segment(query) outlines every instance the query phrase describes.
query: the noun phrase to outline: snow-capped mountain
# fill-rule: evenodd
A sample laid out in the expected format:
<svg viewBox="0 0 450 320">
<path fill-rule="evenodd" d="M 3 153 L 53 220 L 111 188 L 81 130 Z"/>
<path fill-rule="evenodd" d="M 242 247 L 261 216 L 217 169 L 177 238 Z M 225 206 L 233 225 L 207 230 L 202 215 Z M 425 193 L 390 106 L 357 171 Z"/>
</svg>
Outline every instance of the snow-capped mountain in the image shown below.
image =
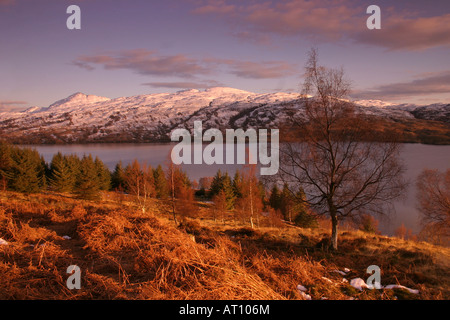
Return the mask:
<svg viewBox="0 0 450 320">
<path fill-rule="evenodd" d="M 232 128 L 276 128 L 287 119 L 286 107 L 297 109 L 301 111 L 305 97 L 301 97 L 298 93 L 279 93 L 262 94 L 224 87 L 216 87 L 201 91 L 194 89 L 168 93 L 142 95 L 112 99 L 77 93 L 56 102 L 47 107 L 33 107 L 21 112 L 0 112 L 0 130 L 1 136 L 18 143 L 63 143 L 86 142 L 145 142 L 168 141 L 172 130 L 180 127 L 193 128 L 193 121 L 201 119 L 204 129 L 213 128 L 221 129 Z M 417 118 L 448 121 L 450 113 L 450 105 L 417 106 L 413 105 L 398 105 L 375 100 L 354 101 L 365 114 L 395 119 L 413 119 Z"/>
<path fill-rule="evenodd" d="M 70 112 L 74 108 L 81 105 L 85 107 L 97 103 L 112 100 L 105 97 L 101 97 L 92 95 L 88 95 L 78 92 L 64 99 L 58 101 L 52 104 L 47 108 L 41 110 L 41 111 L 56 110 L 60 112 L 65 110 Z"/>
</svg>

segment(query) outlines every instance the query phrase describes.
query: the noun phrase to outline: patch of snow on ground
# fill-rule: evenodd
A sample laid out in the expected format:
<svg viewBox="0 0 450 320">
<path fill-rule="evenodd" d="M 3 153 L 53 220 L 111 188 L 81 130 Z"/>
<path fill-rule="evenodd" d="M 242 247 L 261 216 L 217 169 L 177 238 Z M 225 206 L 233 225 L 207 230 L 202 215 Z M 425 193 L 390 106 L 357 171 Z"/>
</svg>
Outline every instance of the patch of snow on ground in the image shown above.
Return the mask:
<svg viewBox="0 0 450 320">
<path fill-rule="evenodd" d="M 308 300 L 312 300 L 311 296 L 310 295 L 305 293 L 307 290 L 307 288 L 302 285 L 298 284 L 300 285 L 297 285 L 297 289 L 299 290 L 299 293 L 303 299 Z"/>
<path fill-rule="evenodd" d="M 335 272 L 338 273 L 343 276 L 346 276 L 346 272 L 338 270 L 334 270 L 331 272 Z"/>
<path fill-rule="evenodd" d="M 364 280 L 360 278 L 355 278 L 350 281 L 350 285 L 354 287 L 354 288 L 358 290 L 363 291 L 364 288 L 368 288 L 368 287 Z"/>
<path fill-rule="evenodd" d="M 363 291 L 364 288 L 369 288 L 365 281 L 363 279 L 359 278 L 355 278 L 350 281 L 350 285 L 357 289 L 361 291 Z M 400 285 L 391 284 L 386 286 L 381 286 L 380 289 L 393 289 L 397 288 L 406 290 L 413 294 L 419 294 L 419 290 L 413 289 Z"/>
<path fill-rule="evenodd" d="M 305 293 L 301 291 L 300 290 L 300 294 L 302 297 L 303 298 L 306 300 L 312 300 L 311 296 L 310 295 Z"/>
<path fill-rule="evenodd" d="M 298 285 L 297 288 L 299 291 L 306 292 L 307 291 L 306 287 L 302 286 L 303 285 Z"/>
<path fill-rule="evenodd" d="M 419 294 L 419 290 L 412 289 L 401 285 L 397 285 L 392 284 L 385 286 L 384 289 L 393 289 L 397 288 L 406 290 L 413 294 Z"/>
</svg>

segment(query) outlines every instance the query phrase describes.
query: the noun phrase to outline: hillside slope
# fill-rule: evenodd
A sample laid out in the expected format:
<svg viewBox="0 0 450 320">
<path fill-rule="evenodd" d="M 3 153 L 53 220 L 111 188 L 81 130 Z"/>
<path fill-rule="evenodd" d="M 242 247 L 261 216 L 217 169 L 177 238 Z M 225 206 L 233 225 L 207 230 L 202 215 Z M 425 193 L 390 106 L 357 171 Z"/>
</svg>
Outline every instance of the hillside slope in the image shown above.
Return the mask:
<svg viewBox="0 0 450 320">
<path fill-rule="evenodd" d="M 202 206 L 198 206 L 199 218 L 186 220 L 181 226 L 176 227 L 166 210 L 165 204 L 155 199 L 151 213 L 143 214 L 126 201 L 113 199 L 113 194 L 106 195 L 108 200 L 99 203 L 75 200 L 65 195 L 51 194 L 25 195 L 8 192 L 0 194 L 0 237 L 5 241 L 0 246 L 0 299 L 234 299 L 372 299 L 450 299 L 450 277 L 447 270 L 450 265 L 450 250 L 425 243 L 411 242 L 349 230 L 340 232 L 340 250 L 336 253 L 329 252 L 320 245 L 328 231 L 321 229 L 310 230 L 287 226 L 278 228 L 262 227 L 253 230 L 243 225 L 225 225 L 221 222 L 215 222 L 202 212 Z M 367 279 L 366 268 L 374 264 L 381 268 L 381 282 L 383 286 L 390 284 L 401 285 L 418 291 L 418 295 L 406 289 L 358 290 L 348 282 L 356 278 Z M 81 290 L 66 289 L 67 267 L 74 264 L 82 269 Z"/>
</svg>

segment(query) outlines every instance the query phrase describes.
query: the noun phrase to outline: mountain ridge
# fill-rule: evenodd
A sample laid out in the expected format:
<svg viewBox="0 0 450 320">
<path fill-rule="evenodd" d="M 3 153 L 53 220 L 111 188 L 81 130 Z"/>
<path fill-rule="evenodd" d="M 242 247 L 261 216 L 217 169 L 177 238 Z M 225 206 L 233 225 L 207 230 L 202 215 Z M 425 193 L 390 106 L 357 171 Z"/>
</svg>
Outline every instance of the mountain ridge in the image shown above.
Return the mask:
<svg viewBox="0 0 450 320">
<path fill-rule="evenodd" d="M 47 109 L 47 110 L 51 110 L 55 108 L 59 107 L 63 105 L 69 105 L 83 104 L 87 105 L 99 102 L 112 100 L 108 98 L 92 95 L 85 94 L 81 92 L 76 92 L 68 97 L 57 101 L 50 105 Z"/>
<path fill-rule="evenodd" d="M 109 98 L 77 92 L 46 107 L 33 107 L 21 112 L 0 112 L 0 132 L 2 137 L 14 142 L 25 141 L 29 143 L 74 143 L 97 142 L 154 142 L 169 141 L 171 130 L 182 127 L 192 129 L 194 120 L 202 121 L 204 129 L 215 128 L 220 130 L 242 128 L 277 128 L 288 119 L 286 107 L 302 112 L 303 100 L 312 97 L 304 97 L 297 93 L 278 92 L 274 93 L 256 93 L 228 87 L 215 87 L 204 90 L 193 89 L 178 91 L 174 93 L 161 93 L 137 95 L 129 97 Z M 437 104 L 420 106 L 409 104 L 396 104 L 379 100 L 358 100 L 353 101 L 362 113 L 392 122 L 425 121 L 442 123 L 446 127 L 450 122 L 450 104 Z"/>
</svg>

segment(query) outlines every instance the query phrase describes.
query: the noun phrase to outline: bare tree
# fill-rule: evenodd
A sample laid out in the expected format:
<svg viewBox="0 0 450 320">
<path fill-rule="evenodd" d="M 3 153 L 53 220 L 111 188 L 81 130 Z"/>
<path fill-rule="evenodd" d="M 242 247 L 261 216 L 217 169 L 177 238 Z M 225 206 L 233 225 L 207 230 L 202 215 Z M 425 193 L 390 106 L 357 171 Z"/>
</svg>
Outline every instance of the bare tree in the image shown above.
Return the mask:
<svg viewBox="0 0 450 320">
<path fill-rule="evenodd" d="M 401 195 L 405 185 L 401 177 L 404 170 L 399 158 L 400 144 L 396 142 L 392 132 L 373 133 L 377 123 L 359 113 L 348 99 L 351 84 L 345 79 L 343 70 L 330 69 L 318 65 L 318 52 L 314 49 L 310 52 L 306 68 L 303 94 L 299 103 L 303 104 L 304 109 L 291 109 L 290 135 L 294 132 L 298 142 L 287 142 L 282 144 L 280 150 L 280 165 L 279 176 L 293 191 L 302 186 L 309 206 L 318 214 L 328 215 L 332 221 L 331 240 L 331 248 L 337 250 L 338 223 L 345 218 L 367 213 L 386 213 L 392 200 Z"/>
<path fill-rule="evenodd" d="M 219 194 L 214 195 L 213 199 L 214 205 L 212 209 L 213 211 L 214 220 L 215 222 L 217 218 L 221 218 L 223 223 L 225 223 L 225 217 L 227 210 L 227 203 L 226 194 L 224 190 L 220 190 Z"/>
<path fill-rule="evenodd" d="M 406 239 L 407 232 L 407 228 L 405 226 L 403 222 L 395 231 L 395 236 L 396 236 L 401 239 Z"/>
<path fill-rule="evenodd" d="M 170 158 L 169 157 L 166 161 L 167 168 L 166 169 L 166 174 L 170 192 L 170 200 L 173 218 L 176 225 L 178 223 L 176 216 L 176 206 L 175 202 L 176 196 L 175 198 L 176 184 L 176 174 L 177 170 L 176 165 L 172 162 Z"/>
<path fill-rule="evenodd" d="M 155 191 L 153 173 L 151 166 L 143 164 L 142 166 L 136 159 L 131 163 L 133 164 L 127 166 L 125 170 L 125 185 L 127 190 L 130 194 L 135 196 L 135 200 L 138 206 L 139 206 L 143 213 L 145 213 L 148 204 L 148 200 L 155 195 Z"/>
<path fill-rule="evenodd" d="M 422 223 L 424 227 L 430 230 L 433 230 L 434 236 L 439 241 L 435 241 L 441 243 L 449 238 L 450 232 L 450 168 L 444 174 L 436 170 L 424 169 L 417 179 L 417 196 L 419 209 L 422 214 Z"/>
<path fill-rule="evenodd" d="M 190 181 L 186 173 L 181 169 L 180 165 L 175 165 L 169 156 L 166 160 L 166 168 L 165 172 L 169 191 L 170 189 L 170 202 L 172 214 L 175 224 L 178 224 L 178 216 L 182 219 L 188 216 L 192 217 L 196 215 L 198 211 L 198 209 L 194 202 L 194 192 Z"/>
<path fill-rule="evenodd" d="M 263 208 L 263 204 L 261 194 L 261 190 L 259 187 L 259 183 L 258 179 L 256 175 L 256 165 L 249 164 L 251 165 L 246 165 L 242 173 L 241 197 L 236 204 L 237 210 L 241 212 L 244 216 L 248 217 L 250 222 L 251 228 L 254 228 L 256 218 L 256 223 L 259 228 L 259 218 L 261 214 Z"/>
</svg>

